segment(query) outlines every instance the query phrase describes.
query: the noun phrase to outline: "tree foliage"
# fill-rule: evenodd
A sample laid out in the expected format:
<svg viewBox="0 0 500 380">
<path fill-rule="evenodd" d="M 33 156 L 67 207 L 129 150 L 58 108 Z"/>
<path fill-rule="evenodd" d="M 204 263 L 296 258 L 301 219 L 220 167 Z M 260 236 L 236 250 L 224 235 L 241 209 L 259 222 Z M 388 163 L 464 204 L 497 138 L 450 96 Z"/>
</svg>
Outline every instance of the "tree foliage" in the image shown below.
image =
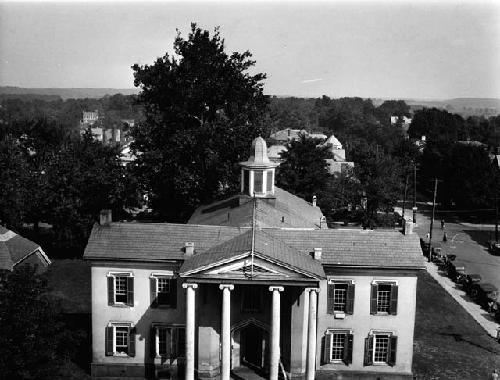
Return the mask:
<svg viewBox="0 0 500 380">
<path fill-rule="evenodd" d="M 133 66 L 136 87 L 142 88 L 138 99 L 144 108 L 145 121 L 131 131 L 135 141 L 133 147 L 137 153 L 137 172 L 149 193 L 153 208 L 162 219 L 173 221 L 185 220 L 195 207 L 236 190 L 239 176 L 237 162 L 246 159 L 252 139 L 264 133 L 261 122 L 268 102 L 263 93 L 262 82 L 264 74 L 248 74 L 254 63 L 249 52 L 226 54 L 224 42 L 217 28 L 212 35 L 193 24 L 186 40 L 178 34 L 173 47 L 178 58 L 166 54 L 151 65 Z"/>
</svg>

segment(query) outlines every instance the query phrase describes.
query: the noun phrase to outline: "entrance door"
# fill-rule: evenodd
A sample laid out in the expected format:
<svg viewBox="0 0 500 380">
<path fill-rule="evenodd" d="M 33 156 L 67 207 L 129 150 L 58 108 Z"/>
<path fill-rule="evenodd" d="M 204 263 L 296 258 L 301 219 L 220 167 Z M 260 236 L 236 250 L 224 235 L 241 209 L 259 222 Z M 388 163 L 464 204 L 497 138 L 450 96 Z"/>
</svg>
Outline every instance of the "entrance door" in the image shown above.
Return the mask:
<svg viewBox="0 0 500 380">
<path fill-rule="evenodd" d="M 260 328 L 252 324 L 250 324 L 241 331 L 241 351 L 242 363 L 251 367 L 258 369 L 263 369 L 265 364 L 265 353 L 266 349 L 265 347 L 266 341 L 264 338 L 264 331 Z"/>
</svg>

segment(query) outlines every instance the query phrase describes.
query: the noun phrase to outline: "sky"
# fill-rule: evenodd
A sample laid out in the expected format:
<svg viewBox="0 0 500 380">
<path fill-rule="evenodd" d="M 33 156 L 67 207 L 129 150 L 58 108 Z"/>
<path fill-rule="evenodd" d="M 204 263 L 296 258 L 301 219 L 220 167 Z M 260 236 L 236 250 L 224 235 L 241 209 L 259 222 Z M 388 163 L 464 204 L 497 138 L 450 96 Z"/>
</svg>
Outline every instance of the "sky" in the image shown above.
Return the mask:
<svg viewBox="0 0 500 380">
<path fill-rule="evenodd" d="M 177 29 L 187 38 L 191 21 L 210 31 L 219 25 L 228 52 L 249 50 L 256 61 L 254 71 L 268 73 L 264 88 L 266 94 L 311 97 L 326 95 L 331 97 L 354 96 L 377 98 L 391 98 L 446 99 L 460 97 L 500 98 L 500 2 L 492 1 L 467 2 L 461 1 L 352 1 L 290 2 L 282 1 L 236 2 L 232 1 L 172 2 L 44 2 L 21 2 L 0 0 L 0 84 L 23 87 L 68 87 L 133 88 L 133 73 L 130 67 L 135 63 L 150 64 L 158 57 L 170 52 Z"/>
</svg>

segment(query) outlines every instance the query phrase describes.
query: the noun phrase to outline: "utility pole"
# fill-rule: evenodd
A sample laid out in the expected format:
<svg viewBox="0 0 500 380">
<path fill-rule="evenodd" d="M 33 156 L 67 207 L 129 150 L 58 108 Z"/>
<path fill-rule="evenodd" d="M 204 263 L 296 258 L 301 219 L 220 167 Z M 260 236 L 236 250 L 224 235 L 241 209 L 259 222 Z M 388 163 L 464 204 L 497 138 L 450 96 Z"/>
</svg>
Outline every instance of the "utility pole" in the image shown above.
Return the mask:
<svg viewBox="0 0 500 380">
<path fill-rule="evenodd" d="M 498 196 L 499 195 L 495 194 L 495 242 L 499 243 L 498 242 L 499 240 L 498 221 Z"/>
<path fill-rule="evenodd" d="M 435 178 L 434 181 L 434 192 L 433 199 L 432 216 L 430 225 L 429 238 L 429 258 L 431 261 L 432 257 L 432 244 L 431 246 L 432 238 L 433 226 L 434 222 L 435 208 L 436 199 L 438 182 L 437 178 Z"/>
<path fill-rule="evenodd" d="M 403 223 L 405 223 L 405 210 L 407 194 L 408 180 L 408 175 L 407 173 L 405 180 L 404 196 L 403 199 L 403 206 L 402 215 Z"/>
<path fill-rule="evenodd" d="M 415 226 L 416 224 L 416 214 L 417 210 L 416 199 L 416 173 L 417 171 L 416 166 L 416 162 L 414 162 L 414 174 L 413 183 L 414 187 L 413 196 L 413 209 L 412 207 L 413 215 L 413 222 Z"/>
</svg>

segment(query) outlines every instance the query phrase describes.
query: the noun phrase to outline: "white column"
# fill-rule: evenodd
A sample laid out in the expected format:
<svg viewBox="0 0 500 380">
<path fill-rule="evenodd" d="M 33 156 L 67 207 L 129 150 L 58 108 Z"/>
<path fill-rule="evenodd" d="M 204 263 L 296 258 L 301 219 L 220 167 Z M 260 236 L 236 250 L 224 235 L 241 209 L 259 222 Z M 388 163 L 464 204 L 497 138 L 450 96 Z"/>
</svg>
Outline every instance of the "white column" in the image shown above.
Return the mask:
<svg viewBox="0 0 500 380">
<path fill-rule="evenodd" d="M 319 292 L 319 288 L 311 288 L 305 290 L 309 290 L 309 313 L 308 336 L 308 346 L 307 363 L 307 367 L 306 380 L 315 380 L 316 351 L 317 343 L 316 344 L 317 332 L 317 293 Z"/>
<path fill-rule="evenodd" d="M 280 286 L 270 286 L 268 290 L 272 292 L 272 314 L 271 337 L 270 367 L 270 373 L 269 380 L 278 380 L 278 375 L 280 356 L 280 292 L 284 290 L 284 288 Z"/>
<path fill-rule="evenodd" d="M 231 344 L 230 321 L 230 291 L 234 289 L 234 285 L 230 284 L 220 284 L 219 288 L 223 291 L 222 310 L 221 342 L 222 354 L 221 380 L 230 380 L 230 366 Z"/>
<path fill-rule="evenodd" d="M 185 283 L 181 286 L 186 290 L 186 325 L 185 334 L 186 332 L 185 342 L 186 346 L 185 351 L 186 360 L 185 375 L 185 380 L 194 380 L 194 373 L 195 351 L 195 290 L 198 286 L 198 284 L 189 283 Z"/>
<path fill-rule="evenodd" d="M 303 303 L 302 307 L 303 307 L 302 331 L 302 346 L 299 348 L 302 350 L 301 363 L 301 367 L 304 374 L 307 370 L 307 360 L 308 334 L 309 312 L 310 312 L 309 307 L 309 292 L 310 288 L 305 288 L 304 290 Z"/>
</svg>

